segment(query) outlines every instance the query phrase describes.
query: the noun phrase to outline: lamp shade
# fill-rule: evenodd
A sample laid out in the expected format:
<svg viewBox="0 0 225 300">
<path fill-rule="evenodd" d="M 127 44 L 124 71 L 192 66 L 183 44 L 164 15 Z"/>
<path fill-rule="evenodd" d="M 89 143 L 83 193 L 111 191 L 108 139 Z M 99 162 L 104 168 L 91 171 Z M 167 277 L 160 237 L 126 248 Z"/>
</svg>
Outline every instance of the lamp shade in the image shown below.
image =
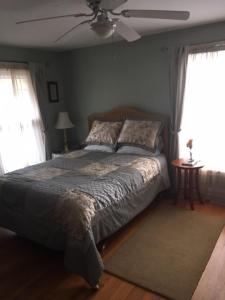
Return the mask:
<svg viewBox="0 0 225 300">
<path fill-rule="evenodd" d="M 59 112 L 58 118 L 55 126 L 56 129 L 65 129 L 74 127 L 74 125 L 71 121 L 69 117 L 68 112 Z"/>
</svg>

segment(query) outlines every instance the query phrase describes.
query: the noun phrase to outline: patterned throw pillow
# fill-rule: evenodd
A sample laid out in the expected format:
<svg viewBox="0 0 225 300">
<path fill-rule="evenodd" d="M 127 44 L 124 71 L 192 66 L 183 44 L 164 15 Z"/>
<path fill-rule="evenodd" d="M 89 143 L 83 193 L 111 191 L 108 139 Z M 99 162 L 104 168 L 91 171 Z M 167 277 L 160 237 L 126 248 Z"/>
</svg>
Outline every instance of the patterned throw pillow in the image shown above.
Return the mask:
<svg viewBox="0 0 225 300">
<path fill-rule="evenodd" d="M 118 144 L 131 145 L 137 146 L 137 145 L 147 149 L 150 150 L 154 151 L 156 147 L 156 143 L 158 136 L 160 133 L 162 128 L 162 124 L 161 121 L 150 121 L 130 120 L 126 120 L 121 131 L 118 141 Z"/>
<path fill-rule="evenodd" d="M 114 146 L 116 143 L 120 132 L 122 127 L 122 122 L 104 122 L 96 120 L 95 120 L 92 125 L 91 131 L 90 131 L 88 136 L 86 139 L 85 143 L 88 144 L 98 144 L 102 145 L 103 144 L 110 145 Z"/>
</svg>

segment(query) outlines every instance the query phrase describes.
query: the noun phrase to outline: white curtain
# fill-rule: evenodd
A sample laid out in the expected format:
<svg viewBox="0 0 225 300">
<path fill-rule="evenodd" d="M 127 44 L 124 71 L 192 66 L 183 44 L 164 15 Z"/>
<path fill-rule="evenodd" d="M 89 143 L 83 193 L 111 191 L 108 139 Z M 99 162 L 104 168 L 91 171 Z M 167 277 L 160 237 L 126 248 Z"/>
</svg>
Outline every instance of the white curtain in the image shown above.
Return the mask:
<svg viewBox="0 0 225 300">
<path fill-rule="evenodd" d="M 31 77 L 26 65 L 18 64 L 10 64 L 0 63 L 0 144 L 0 173 L 4 173 L 8 172 L 31 165 L 45 161 L 45 140 L 43 124 L 41 118 L 37 99 L 32 84 Z"/>
<path fill-rule="evenodd" d="M 188 157 L 188 149 L 186 146 L 188 139 L 193 138 L 193 158 L 204 162 L 205 166 L 201 174 L 201 184 L 202 192 L 206 198 L 225 203 L 225 140 L 224 136 L 225 120 L 225 83 L 224 79 L 225 69 L 225 50 L 207 52 L 195 54 L 190 54 L 188 60 L 185 97 L 184 98 L 184 106 L 182 122 L 181 126 L 182 130 L 180 136 L 180 157 Z"/>
<path fill-rule="evenodd" d="M 30 62 L 29 61 L 28 66 L 32 81 L 33 87 L 37 97 L 39 104 L 43 105 L 40 105 L 40 109 L 42 120 L 44 126 L 45 132 L 45 143 L 46 159 L 50 159 L 51 158 L 51 154 L 49 140 L 49 129 L 47 117 L 44 103 L 48 103 L 45 101 L 48 101 L 48 97 L 46 89 L 46 80 L 47 82 L 46 75 L 46 67 L 44 63 Z"/>
</svg>

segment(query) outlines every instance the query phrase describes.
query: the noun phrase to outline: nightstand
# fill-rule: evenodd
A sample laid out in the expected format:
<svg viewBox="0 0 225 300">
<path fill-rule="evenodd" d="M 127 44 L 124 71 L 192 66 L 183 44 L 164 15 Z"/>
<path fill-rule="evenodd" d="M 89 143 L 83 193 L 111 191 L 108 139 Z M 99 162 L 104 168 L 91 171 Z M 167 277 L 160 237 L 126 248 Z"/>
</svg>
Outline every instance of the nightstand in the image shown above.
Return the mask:
<svg viewBox="0 0 225 300">
<path fill-rule="evenodd" d="M 175 167 L 176 172 L 177 184 L 177 193 L 175 203 L 176 205 L 179 198 L 180 193 L 183 191 L 184 199 L 188 200 L 190 204 L 190 207 L 193 211 L 194 209 L 193 196 L 193 192 L 196 192 L 198 199 L 200 203 L 204 203 L 201 197 L 199 186 L 199 170 L 205 166 L 200 162 L 192 166 L 188 166 L 181 164 L 185 161 L 182 159 L 176 159 L 171 162 L 172 166 Z"/>
<path fill-rule="evenodd" d="M 52 159 L 54 159 L 62 156 L 67 153 L 63 152 L 60 152 L 54 151 L 54 153 L 53 151 L 51 155 Z"/>
<path fill-rule="evenodd" d="M 79 145 L 75 145 L 71 146 L 71 147 L 68 152 L 62 151 L 52 151 L 51 158 L 52 156 L 52 159 L 60 157 L 73 151 L 81 149 L 81 146 Z"/>
</svg>

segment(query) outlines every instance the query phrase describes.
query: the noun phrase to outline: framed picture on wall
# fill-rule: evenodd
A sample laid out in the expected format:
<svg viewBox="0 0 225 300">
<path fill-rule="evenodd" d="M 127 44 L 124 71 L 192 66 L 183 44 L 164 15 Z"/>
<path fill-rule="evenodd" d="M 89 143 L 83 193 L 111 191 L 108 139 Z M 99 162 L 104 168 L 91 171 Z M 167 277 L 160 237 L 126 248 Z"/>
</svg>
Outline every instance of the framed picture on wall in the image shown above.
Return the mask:
<svg viewBox="0 0 225 300">
<path fill-rule="evenodd" d="M 48 81 L 47 84 L 48 92 L 49 102 L 53 103 L 58 102 L 59 102 L 58 86 L 57 82 L 53 81 Z"/>
</svg>

